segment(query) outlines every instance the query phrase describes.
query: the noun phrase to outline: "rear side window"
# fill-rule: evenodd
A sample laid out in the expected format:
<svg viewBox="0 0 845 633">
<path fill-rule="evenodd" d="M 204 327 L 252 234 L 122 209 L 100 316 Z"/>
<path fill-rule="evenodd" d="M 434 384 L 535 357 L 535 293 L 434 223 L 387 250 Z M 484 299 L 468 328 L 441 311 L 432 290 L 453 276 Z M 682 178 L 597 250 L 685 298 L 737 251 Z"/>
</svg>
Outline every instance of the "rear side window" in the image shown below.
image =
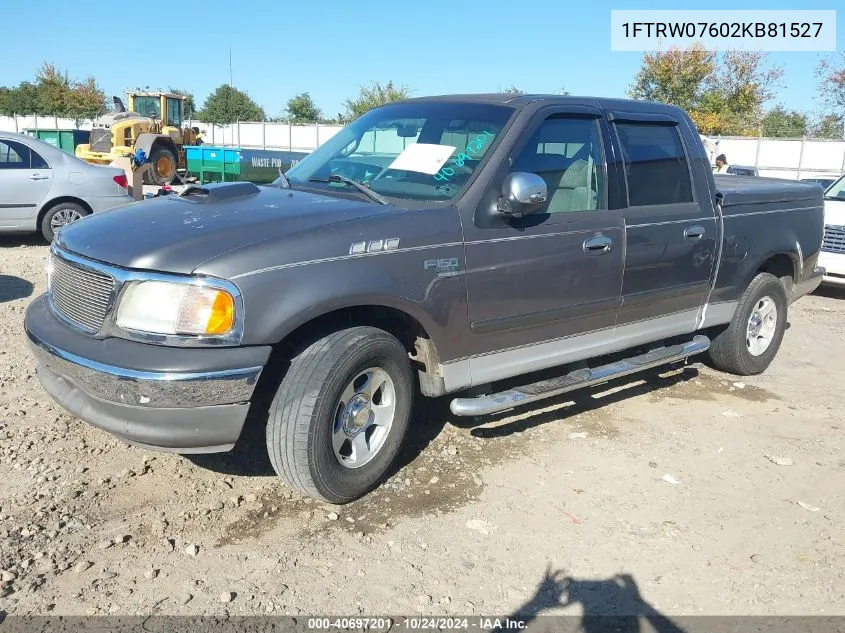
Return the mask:
<svg viewBox="0 0 845 633">
<path fill-rule="evenodd" d="M 31 169 L 48 169 L 49 165 L 43 157 L 35 151 L 30 149 Z"/>
<path fill-rule="evenodd" d="M 7 140 L 0 140 L 0 169 L 30 169 L 30 151 L 27 146 L 15 141 Z"/>
<path fill-rule="evenodd" d="M 616 127 L 622 151 L 628 189 L 629 206 L 637 206 L 687 203 L 693 201 L 692 189 L 687 158 L 676 126 L 633 123 L 618 123 Z"/>
</svg>

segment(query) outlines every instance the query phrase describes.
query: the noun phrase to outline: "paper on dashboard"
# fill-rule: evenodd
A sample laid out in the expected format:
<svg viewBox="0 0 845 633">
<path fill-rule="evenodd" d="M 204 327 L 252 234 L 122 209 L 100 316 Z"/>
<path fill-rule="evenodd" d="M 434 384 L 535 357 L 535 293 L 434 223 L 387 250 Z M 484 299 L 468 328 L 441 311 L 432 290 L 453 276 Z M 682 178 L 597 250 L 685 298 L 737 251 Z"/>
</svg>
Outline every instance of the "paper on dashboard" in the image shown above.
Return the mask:
<svg viewBox="0 0 845 633">
<path fill-rule="evenodd" d="M 415 143 L 404 149 L 390 165 L 388 169 L 412 171 L 432 175 L 436 174 L 457 148 L 453 146 L 435 144 Z"/>
</svg>

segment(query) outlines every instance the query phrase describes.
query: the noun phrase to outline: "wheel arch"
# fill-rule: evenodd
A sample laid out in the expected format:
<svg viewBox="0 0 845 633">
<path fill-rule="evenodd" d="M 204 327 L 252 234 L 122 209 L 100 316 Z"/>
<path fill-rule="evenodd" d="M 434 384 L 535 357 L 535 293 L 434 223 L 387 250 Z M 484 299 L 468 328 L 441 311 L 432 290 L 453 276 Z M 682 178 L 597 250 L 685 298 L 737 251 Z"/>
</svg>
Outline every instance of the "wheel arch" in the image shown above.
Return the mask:
<svg viewBox="0 0 845 633">
<path fill-rule="evenodd" d="M 43 204 L 42 205 L 38 213 L 36 227 L 40 227 L 41 223 L 48 212 L 57 205 L 65 202 L 77 204 L 83 207 L 89 214 L 93 213 L 93 209 L 88 203 L 81 199 L 73 196 L 69 196 L 61 196 L 51 199 Z"/>
<path fill-rule="evenodd" d="M 150 133 L 142 133 L 137 138 L 135 144 L 135 150 L 142 149 L 149 159 L 153 147 L 157 145 L 164 145 L 171 149 L 178 158 L 178 151 L 172 138 L 167 135 Z"/>
<path fill-rule="evenodd" d="M 766 256 L 756 268 L 750 278 L 746 280 L 746 287 L 752 278 L 758 274 L 764 272 L 769 273 L 781 280 L 787 295 L 788 300 L 791 298 L 794 285 L 801 279 L 802 255 L 798 249 L 788 252 L 781 252 L 771 253 Z"/>
<path fill-rule="evenodd" d="M 439 355 L 437 347 L 423 321 L 404 306 L 389 306 L 381 304 L 352 303 L 347 305 L 327 308 L 295 325 L 289 326 L 274 345 L 274 356 L 288 358 L 315 340 L 340 329 L 357 326 L 369 326 L 381 329 L 396 337 L 406 350 L 413 367 L 420 373 L 420 382 L 424 395 L 440 395 L 446 391 L 441 385 L 442 381 Z"/>
</svg>

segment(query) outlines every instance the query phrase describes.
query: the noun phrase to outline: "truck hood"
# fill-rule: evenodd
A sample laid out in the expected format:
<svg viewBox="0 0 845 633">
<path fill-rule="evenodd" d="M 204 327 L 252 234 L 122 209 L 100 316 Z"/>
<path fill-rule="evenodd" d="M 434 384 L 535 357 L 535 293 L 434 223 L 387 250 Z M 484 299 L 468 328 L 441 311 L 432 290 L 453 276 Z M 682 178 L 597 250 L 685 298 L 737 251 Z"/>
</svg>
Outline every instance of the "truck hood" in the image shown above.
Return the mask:
<svg viewBox="0 0 845 633">
<path fill-rule="evenodd" d="M 845 201 L 835 200 L 824 200 L 824 221 L 826 225 L 832 225 L 845 226 Z"/>
<path fill-rule="evenodd" d="M 136 203 L 92 215 L 61 229 L 55 240 L 60 247 L 82 256 L 127 268 L 189 274 L 206 261 L 228 252 L 261 242 L 373 215 L 396 211 L 393 207 L 355 200 L 273 187 L 248 186 L 249 195 L 216 198 L 213 193 L 224 189 L 211 186 L 202 189 L 213 195 L 167 196 Z M 247 183 L 224 185 L 230 192 Z"/>
</svg>

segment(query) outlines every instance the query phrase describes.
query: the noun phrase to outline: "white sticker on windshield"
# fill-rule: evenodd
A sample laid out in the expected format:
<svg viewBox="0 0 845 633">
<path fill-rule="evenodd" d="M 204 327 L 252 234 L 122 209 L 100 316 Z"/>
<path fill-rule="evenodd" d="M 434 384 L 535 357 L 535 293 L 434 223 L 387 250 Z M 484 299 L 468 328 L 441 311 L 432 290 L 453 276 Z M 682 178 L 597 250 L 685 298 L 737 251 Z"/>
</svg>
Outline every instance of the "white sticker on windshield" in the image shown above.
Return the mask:
<svg viewBox="0 0 845 633">
<path fill-rule="evenodd" d="M 434 144 L 415 143 L 404 149 L 390 165 L 388 169 L 413 171 L 433 175 L 437 173 L 457 148 L 453 146 Z"/>
</svg>

